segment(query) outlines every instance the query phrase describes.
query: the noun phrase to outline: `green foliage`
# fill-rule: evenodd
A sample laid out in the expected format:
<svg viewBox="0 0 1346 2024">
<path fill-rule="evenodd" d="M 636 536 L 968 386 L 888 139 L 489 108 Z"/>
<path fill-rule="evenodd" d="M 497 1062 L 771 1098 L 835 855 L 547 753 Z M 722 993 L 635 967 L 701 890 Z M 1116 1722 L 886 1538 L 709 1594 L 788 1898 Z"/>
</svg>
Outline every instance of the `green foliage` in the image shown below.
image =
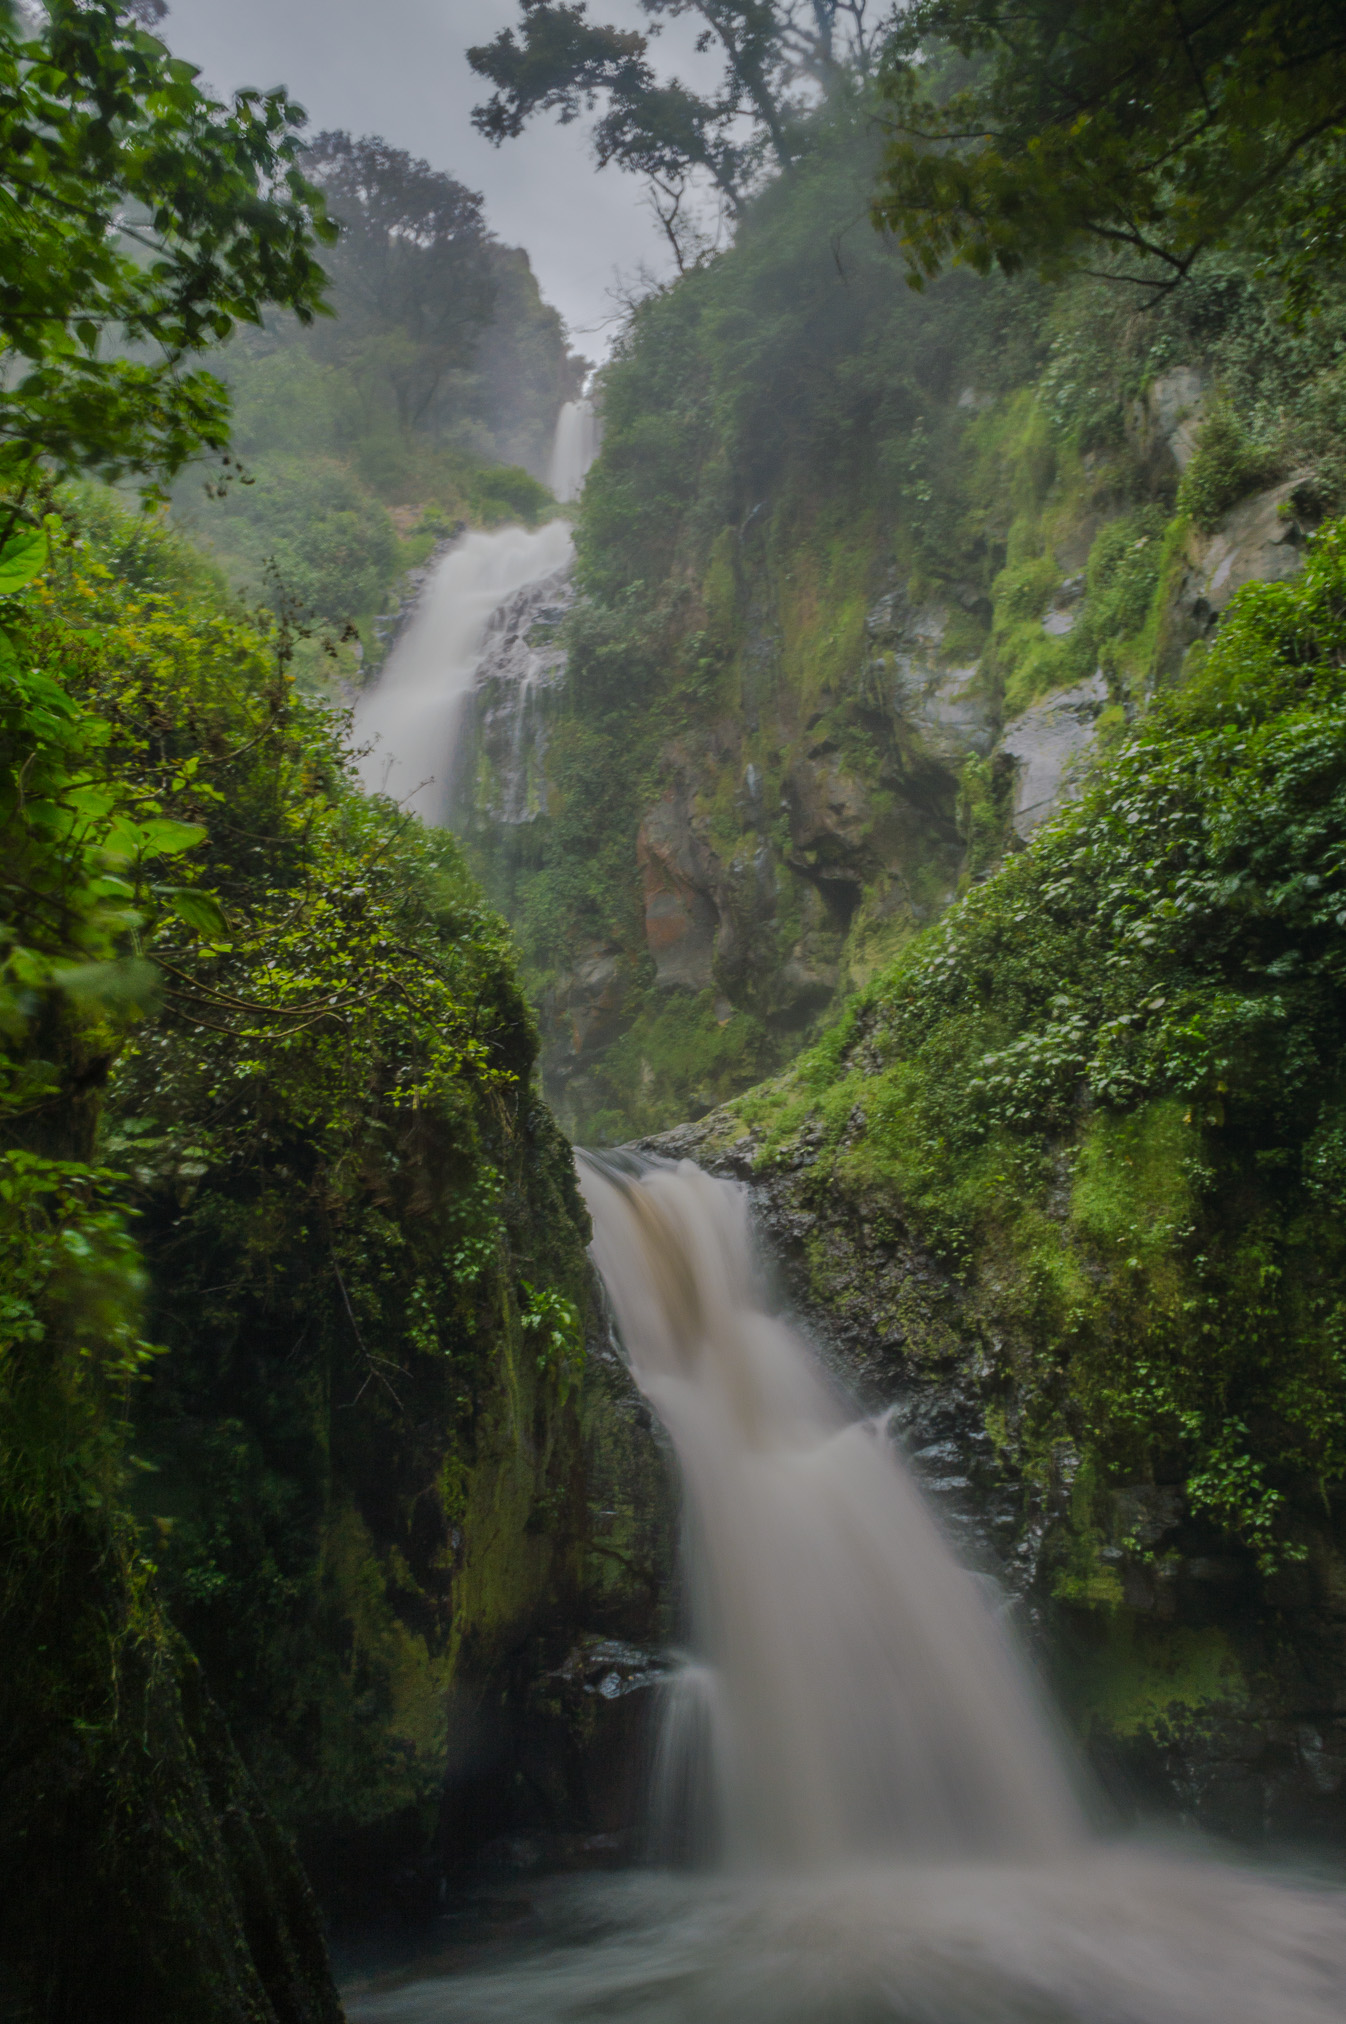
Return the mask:
<svg viewBox="0 0 1346 2024">
<path fill-rule="evenodd" d="M 1006 3 L 1002 0 L 926 0 L 906 12 L 889 48 L 883 85 L 893 131 L 874 203 L 875 222 L 896 234 L 917 287 L 950 262 L 1014 272 L 1027 264 L 1056 279 L 1090 249 L 1110 262 L 1122 248 L 1133 257 L 1128 278 L 1162 290 L 1184 278 L 1203 254 L 1237 234 L 1257 245 L 1299 316 L 1316 300 L 1338 238 L 1346 113 L 1346 45 L 1335 5 L 1239 0 L 1213 8 L 1155 7 L 1147 0 Z"/>
<path fill-rule="evenodd" d="M 298 610 L 340 627 L 350 618 L 379 611 L 401 563 L 401 545 L 388 511 L 341 461 L 291 455 L 268 457 L 247 490 L 230 490 L 211 517 L 212 545 L 229 559 L 240 580 L 275 599 L 279 591 Z"/>
<path fill-rule="evenodd" d="M 340 720 L 303 700 L 277 657 L 280 638 L 202 594 L 128 589 L 82 544 L 63 542 L 29 617 L 30 637 L 49 663 L 60 658 L 78 707 L 102 725 L 101 765 L 161 850 L 190 837 L 200 860 L 161 887 L 145 873 L 134 890 L 159 979 L 155 1015 L 121 1036 L 102 1137 L 139 1209 L 154 1334 L 169 1350 L 139 1406 L 137 1508 L 155 1529 L 163 1589 L 268 1796 L 298 1829 L 331 1834 L 425 1808 L 443 1772 L 451 1628 L 445 1574 L 465 1480 L 489 1462 L 487 1406 L 514 1319 L 520 1267 L 557 1327 L 582 1296 L 578 1211 L 564 1149 L 527 1091 L 534 1042 L 501 924 L 481 906 L 454 844 L 348 784 Z M 578 1367 L 567 1348 L 550 1411 L 564 1410 Z M 528 1595 L 504 1594 L 502 1631 Z M 143 572 L 150 583 L 174 576 L 168 560 Z"/>
<path fill-rule="evenodd" d="M 0 1689 L 0 1948 L 7 1994 L 34 2016 L 74 2020 L 104 2009 L 111 1975 L 119 2014 L 219 2020 L 270 2014 L 273 1998 L 316 2024 L 336 2014 L 319 1928 L 304 1882 L 256 1796 L 187 1654 L 159 1610 L 149 1565 L 126 1518 L 128 1425 L 154 1355 L 142 1336 L 147 1274 L 128 1222 L 124 1174 L 90 1163 L 102 1085 L 129 1028 L 154 1002 L 158 975 L 140 953 L 164 921 L 214 927 L 199 889 L 181 884 L 206 827 L 168 812 L 148 782 L 120 773 L 110 725 L 75 694 L 92 636 L 52 622 L 53 580 L 70 567 L 70 540 L 54 514 L 41 532 L 11 538 L 0 550 L 7 594 L 0 743 L 0 850 L 5 894 L 0 1183 L 0 1629 L 8 1656 Z M 169 794 L 180 791 L 200 755 L 164 775 Z M 78 1937 L 69 1930 L 70 1891 L 82 1905 Z"/>
<path fill-rule="evenodd" d="M 514 521 L 533 527 L 555 510 L 551 495 L 545 486 L 525 470 L 515 466 L 493 466 L 473 474 L 467 485 L 467 502 L 475 520 L 487 527 Z"/>
<path fill-rule="evenodd" d="M 227 397 L 217 378 L 183 362 L 279 304 L 310 321 L 320 304 L 323 275 L 312 254 L 313 241 L 330 237 L 318 195 L 296 167 L 301 116 L 283 91 L 241 93 L 227 107 L 200 92 L 193 70 L 109 0 L 54 0 L 42 29 L 27 41 L 8 13 L 0 21 L 0 141 L 9 191 L 0 238 L 6 292 L 0 306 L 0 488 L 10 492 L 30 483 L 41 457 L 65 470 L 93 467 L 108 475 L 173 473 L 203 445 L 222 451 L 227 443 Z M 128 340 L 147 356 L 116 355 Z"/>
<path fill-rule="evenodd" d="M 1338 668 L 1346 642 L 1346 529 L 1334 525 L 1314 542 L 1302 581 L 1244 589 L 1196 673 L 1149 714 L 1083 799 L 906 951 L 866 996 L 840 1049 L 740 1107 L 778 1149 L 808 1120 L 825 1128 L 816 1186 L 881 1191 L 924 1241 L 964 1278 L 990 1333 L 1003 1335 L 1030 1405 L 1024 1443 L 1070 1438 L 1116 1481 L 1181 1457 L 1191 1507 L 1239 1535 L 1268 1567 L 1299 1553 L 1295 1508 L 1306 1484 L 1337 1485 L 1346 1471 L 1345 1265 L 1338 1232 L 1338 1093 L 1346 1063 L 1344 999 L 1346 744 Z"/>
<path fill-rule="evenodd" d="M 528 1335 L 536 1349 L 537 1369 L 553 1381 L 558 1398 L 562 1404 L 580 1382 L 585 1362 L 585 1346 L 578 1305 L 552 1289 L 538 1289 L 523 1281 L 524 1302 L 519 1319 L 519 1328 Z"/>
<path fill-rule="evenodd" d="M 631 1134 L 662 1129 L 669 1118 L 697 1118 L 778 1066 L 786 1051 L 781 1042 L 752 1014 L 730 1008 L 711 991 L 653 997 L 637 1010 L 628 1029 L 607 1053 L 595 1074 L 594 1107 L 585 1125 L 593 1142 L 618 1142 Z"/>
<path fill-rule="evenodd" d="M 1198 443 L 1179 490 L 1178 506 L 1189 513 L 1195 525 L 1206 533 L 1212 532 L 1226 512 L 1247 494 L 1270 482 L 1275 474 L 1275 459 L 1251 439 L 1249 432 L 1227 400 L 1219 400 L 1203 420 Z"/>
</svg>

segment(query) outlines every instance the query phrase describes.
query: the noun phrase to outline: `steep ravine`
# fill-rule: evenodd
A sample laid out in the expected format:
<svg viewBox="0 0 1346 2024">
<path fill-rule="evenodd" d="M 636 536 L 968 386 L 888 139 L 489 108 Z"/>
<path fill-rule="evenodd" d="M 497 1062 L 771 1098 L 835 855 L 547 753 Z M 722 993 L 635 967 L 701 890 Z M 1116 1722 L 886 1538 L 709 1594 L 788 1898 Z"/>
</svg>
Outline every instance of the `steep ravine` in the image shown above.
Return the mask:
<svg viewBox="0 0 1346 2024">
<path fill-rule="evenodd" d="M 1346 1563 L 1343 1559 L 1339 1090 L 1342 986 L 1335 844 L 1340 797 L 1336 533 L 1301 604 L 1305 556 L 1343 498 L 1336 311 L 1299 337 L 1278 328 L 1245 276 L 1213 276 L 1148 319 L 1083 283 L 1055 297 L 957 278 L 913 302 L 865 245 L 839 275 L 811 230 L 840 197 L 818 166 L 756 215 L 725 260 L 643 307 L 605 379 L 606 439 L 579 511 L 576 575 L 514 603 L 481 667 L 454 815 L 475 868 L 519 935 L 548 1096 L 580 1144 L 637 1139 L 747 1180 L 793 1296 L 867 1406 L 892 1410 L 929 1492 L 966 1548 L 1013 1592 L 1069 1715 L 1122 1811 L 1169 1810 L 1239 1837 L 1340 1837 L 1346 1815 Z M 1077 838 L 1057 818 L 1085 805 Z"/>
</svg>

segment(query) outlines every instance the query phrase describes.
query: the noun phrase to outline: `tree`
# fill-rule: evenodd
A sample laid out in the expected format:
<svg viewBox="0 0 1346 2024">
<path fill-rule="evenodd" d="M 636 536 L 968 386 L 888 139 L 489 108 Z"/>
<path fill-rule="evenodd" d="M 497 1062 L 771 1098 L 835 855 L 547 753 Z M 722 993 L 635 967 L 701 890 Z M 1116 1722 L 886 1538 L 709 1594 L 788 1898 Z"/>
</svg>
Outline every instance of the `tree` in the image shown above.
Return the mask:
<svg viewBox="0 0 1346 2024">
<path fill-rule="evenodd" d="M 564 125 L 606 104 L 593 132 L 597 157 L 645 177 L 680 266 L 686 263 L 683 203 L 698 173 L 712 185 L 725 211 L 736 216 L 766 163 L 788 171 L 801 147 L 800 116 L 812 96 L 838 89 L 853 72 L 867 70 L 883 30 L 890 26 L 894 9 L 865 0 L 640 0 L 651 25 L 648 34 L 593 23 L 582 0 L 521 0 L 520 30 L 503 29 L 491 43 L 468 49 L 470 65 L 497 87 L 494 96 L 473 111 L 474 125 L 496 144 L 519 135 L 535 113 L 555 112 Z M 660 81 L 650 58 L 650 42 L 668 18 L 699 16 L 698 52 L 717 51 L 723 66 L 718 88 L 707 95 L 678 80 Z"/>
<path fill-rule="evenodd" d="M 1320 276 L 1346 252 L 1346 16 L 1337 0 L 917 0 L 889 47 L 881 80 L 893 127 L 874 204 L 874 220 L 897 236 L 917 286 L 951 263 L 1010 272 L 1030 266 L 1051 277 L 1086 261 L 1089 246 L 1111 255 L 1107 270 L 1158 291 L 1176 286 L 1204 252 L 1238 238 L 1255 249 L 1282 285 L 1292 316 L 1310 307 Z"/>
<path fill-rule="evenodd" d="M 41 33 L 28 32 L 17 15 L 0 20 L 0 491 L 21 499 L 42 462 L 60 472 L 90 468 L 108 477 L 170 475 L 202 448 L 223 451 L 228 442 L 228 396 L 216 377 L 190 361 L 277 303 L 309 321 L 321 307 L 324 276 L 313 246 L 332 237 L 319 196 L 296 163 L 304 115 L 283 90 L 238 93 L 228 106 L 202 93 L 195 72 L 112 0 L 50 0 Z"/>
<path fill-rule="evenodd" d="M 482 198 L 449 175 L 374 136 L 356 139 L 340 130 L 319 134 L 304 154 L 303 166 L 323 191 L 342 234 L 328 265 L 341 314 L 326 346 L 358 369 L 361 359 L 391 386 L 400 428 L 408 434 L 422 425 L 449 373 L 470 368 L 494 307 L 493 240 L 482 215 Z"/>
</svg>

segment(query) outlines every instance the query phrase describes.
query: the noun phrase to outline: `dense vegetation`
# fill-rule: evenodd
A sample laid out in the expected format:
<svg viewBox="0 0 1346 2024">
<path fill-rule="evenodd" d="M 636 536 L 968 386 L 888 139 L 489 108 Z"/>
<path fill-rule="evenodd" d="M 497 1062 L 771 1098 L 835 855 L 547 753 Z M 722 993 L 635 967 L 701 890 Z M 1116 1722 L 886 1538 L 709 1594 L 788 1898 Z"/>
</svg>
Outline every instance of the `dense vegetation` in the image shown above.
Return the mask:
<svg viewBox="0 0 1346 2024">
<path fill-rule="evenodd" d="M 1055 1441 L 1075 1442 L 1088 1464 L 1077 1484 L 1085 1518 L 1090 1493 L 1161 1467 L 1184 1477 L 1191 1505 L 1252 1547 L 1266 1569 L 1304 1553 L 1296 1529 L 1341 1479 L 1346 1460 L 1343 1268 L 1339 1249 L 1345 935 L 1340 838 L 1346 773 L 1341 677 L 1346 638 L 1346 533 L 1335 523 L 1316 539 L 1301 582 L 1245 589 L 1196 672 L 1152 708 L 1083 800 L 876 978 L 823 1045 L 769 1093 L 744 1099 L 739 1114 L 766 1129 L 765 1161 L 806 1122 L 823 1124 L 810 1185 L 872 1193 L 972 1289 L 987 1340 L 1000 1340 L 1028 1409 L 1006 1436 L 1044 1461 Z M 1107 1588 L 1107 1568 L 1090 1562 L 1064 1578 Z"/>
<path fill-rule="evenodd" d="M 316 1905 L 277 1814 L 359 1889 L 352 1839 L 373 1837 L 383 1866 L 421 1862 L 434 1839 L 454 1728 L 522 1639 L 579 1604 L 588 1513 L 581 1441 L 597 1439 L 584 1369 L 582 1221 L 565 1146 L 529 1089 L 534 1036 L 500 922 L 481 906 L 452 841 L 359 794 L 349 776 L 344 720 L 302 696 L 289 616 L 242 611 L 216 569 L 155 520 L 71 471 L 137 472 L 150 486 L 227 441 L 229 390 L 202 364 L 201 347 L 278 312 L 306 320 L 319 304 L 322 200 L 297 167 L 296 117 L 283 96 L 217 105 L 131 16 L 60 0 L 40 34 L 0 20 L 12 156 L 29 196 L 6 210 L 4 510 L 0 520 L 0 849 L 4 888 L 0 1023 L 0 1634 L 0 2007 L 17 2019 L 329 2020 L 338 2014 Z"/>
<path fill-rule="evenodd" d="M 308 322 L 280 314 L 236 339 L 221 358 L 232 397 L 234 464 L 202 491 L 199 472 L 179 483 L 174 496 L 178 521 L 216 556 L 235 588 L 317 631 L 326 643 L 323 658 L 301 644 L 296 663 L 301 672 L 335 661 L 348 677 L 376 666 L 389 638 L 401 578 L 463 524 L 534 523 L 551 505 L 545 482 L 557 410 L 577 389 L 585 363 L 569 354 L 562 321 L 541 299 L 525 253 L 502 245 L 488 230 L 479 196 L 448 175 L 378 140 L 332 132 L 313 137 L 301 159 L 340 233 L 326 257 L 328 314 Z"/>
</svg>

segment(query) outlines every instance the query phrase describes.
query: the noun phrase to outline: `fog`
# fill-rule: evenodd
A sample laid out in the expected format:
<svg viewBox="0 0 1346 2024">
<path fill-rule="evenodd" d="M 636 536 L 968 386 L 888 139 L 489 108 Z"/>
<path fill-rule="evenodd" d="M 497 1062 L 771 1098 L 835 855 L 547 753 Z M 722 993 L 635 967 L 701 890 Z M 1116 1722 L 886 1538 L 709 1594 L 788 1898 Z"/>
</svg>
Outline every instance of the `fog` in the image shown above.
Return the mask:
<svg viewBox="0 0 1346 2024">
<path fill-rule="evenodd" d="M 542 119 L 519 140 L 495 149 L 470 127 L 471 107 L 489 94 L 488 84 L 468 68 L 465 47 L 488 39 L 518 16 L 515 0 L 324 0 L 175 0 L 160 32 L 219 89 L 283 82 L 308 110 L 313 126 L 379 134 L 484 192 L 489 222 L 504 241 L 526 247 L 545 296 L 565 317 L 579 349 L 596 358 L 606 350 L 613 328 L 615 279 L 644 265 L 661 274 L 669 265 L 666 245 L 643 205 L 639 181 L 614 169 L 596 169 L 583 121 L 566 128 Z M 675 21 L 655 46 L 685 74 L 696 68 L 692 29 Z M 646 26 L 634 0 L 594 0 L 594 18 Z"/>
</svg>

